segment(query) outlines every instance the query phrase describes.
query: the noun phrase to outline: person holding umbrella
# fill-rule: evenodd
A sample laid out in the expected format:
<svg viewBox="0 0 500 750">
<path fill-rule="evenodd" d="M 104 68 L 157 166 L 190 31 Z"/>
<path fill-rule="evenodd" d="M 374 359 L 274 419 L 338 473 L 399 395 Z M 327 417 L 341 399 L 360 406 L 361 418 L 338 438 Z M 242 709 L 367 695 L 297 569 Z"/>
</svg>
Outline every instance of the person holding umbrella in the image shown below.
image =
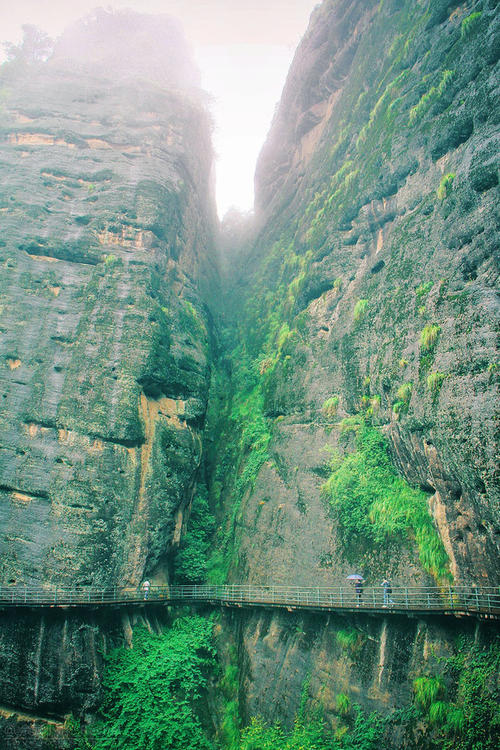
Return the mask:
<svg viewBox="0 0 500 750">
<path fill-rule="evenodd" d="M 359 574 L 353 574 L 349 576 L 348 575 L 347 580 L 355 581 L 355 590 L 357 602 L 356 606 L 359 607 L 362 603 L 363 586 L 362 585 L 364 581 L 363 577 Z"/>
</svg>

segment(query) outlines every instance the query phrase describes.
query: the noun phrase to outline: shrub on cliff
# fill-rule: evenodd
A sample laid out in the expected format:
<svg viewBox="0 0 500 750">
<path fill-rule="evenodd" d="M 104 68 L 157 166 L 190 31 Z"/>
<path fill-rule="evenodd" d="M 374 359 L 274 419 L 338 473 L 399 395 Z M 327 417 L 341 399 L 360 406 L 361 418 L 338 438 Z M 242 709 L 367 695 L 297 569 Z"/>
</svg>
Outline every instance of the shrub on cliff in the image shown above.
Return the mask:
<svg viewBox="0 0 500 750">
<path fill-rule="evenodd" d="M 417 545 L 422 566 L 436 578 L 449 578 L 448 560 L 445 550 L 428 509 L 426 494 L 421 490 L 410 486 L 396 471 L 392 463 L 386 439 L 377 429 L 365 422 L 361 422 L 356 430 L 356 450 L 345 457 L 341 463 L 336 465 L 322 489 L 339 524 L 340 536 L 348 559 L 355 559 L 359 549 L 382 548 L 389 541 L 402 544 L 414 539 Z"/>
<path fill-rule="evenodd" d="M 439 325 L 435 324 L 430 324 L 425 326 L 421 333 L 420 339 L 420 343 L 421 349 L 428 352 L 433 350 L 437 342 L 437 339 L 441 330 Z"/>
<path fill-rule="evenodd" d="M 353 315 L 354 321 L 357 323 L 361 322 L 364 318 L 366 314 L 368 305 L 368 299 L 361 299 L 357 301 L 357 302 L 354 308 Z"/>
</svg>

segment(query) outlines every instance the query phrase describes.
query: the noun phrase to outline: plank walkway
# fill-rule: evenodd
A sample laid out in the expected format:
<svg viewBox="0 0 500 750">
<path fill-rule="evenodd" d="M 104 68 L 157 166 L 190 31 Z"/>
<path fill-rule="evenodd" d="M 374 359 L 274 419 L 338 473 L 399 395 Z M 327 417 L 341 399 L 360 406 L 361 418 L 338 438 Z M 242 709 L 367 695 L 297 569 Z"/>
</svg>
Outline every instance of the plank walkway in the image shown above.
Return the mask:
<svg viewBox="0 0 500 750">
<path fill-rule="evenodd" d="M 147 596 L 141 589 L 111 587 L 107 589 L 21 586 L 0 586 L 0 609 L 25 608 L 90 608 L 159 605 L 203 604 L 217 606 L 278 608 L 287 610 L 342 611 L 406 615 L 429 614 L 458 617 L 468 616 L 479 618 L 500 620 L 500 587 L 489 587 L 472 585 L 433 587 L 405 587 L 393 585 L 389 600 L 385 602 L 382 586 L 364 586 L 362 597 L 358 599 L 353 586 L 349 584 L 331 587 L 298 587 L 271 585 L 210 584 L 212 585 L 197 585 L 151 586 Z"/>
</svg>

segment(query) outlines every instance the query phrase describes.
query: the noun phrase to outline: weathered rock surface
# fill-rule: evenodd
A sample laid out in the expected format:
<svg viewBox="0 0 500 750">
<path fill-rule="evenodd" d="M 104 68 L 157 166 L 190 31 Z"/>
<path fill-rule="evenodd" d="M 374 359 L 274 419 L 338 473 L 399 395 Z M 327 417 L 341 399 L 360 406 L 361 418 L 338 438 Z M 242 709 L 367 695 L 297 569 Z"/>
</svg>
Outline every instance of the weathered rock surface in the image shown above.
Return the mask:
<svg viewBox="0 0 500 750">
<path fill-rule="evenodd" d="M 247 612 L 226 616 L 223 623 L 224 632 L 236 637 L 234 644 L 241 670 L 241 707 L 243 721 L 248 722 L 252 716 L 260 716 L 270 723 L 278 721 L 291 725 L 299 709 L 305 684 L 310 706 L 323 706 L 325 719 L 334 731 L 342 720 L 335 706 L 338 694 L 344 694 L 368 712 L 379 711 L 383 713 L 411 704 L 413 680 L 423 672 L 429 673 L 440 672 L 439 659 L 451 655 L 457 639 L 461 636 L 473 638 L 480 643 L 488 643 L 495 635 L 495 627 L 471 622 L 446 622 L 438 618 L 423 620 L 402 617 L 376 618 L 360 615 L 353 617 L 320 614 Z M 400 736 L 395 736 L 396 747 L 406 747 Z"/>
<path fill-rule="evenodd" d="M 331 556 L 331 535 L 320 494 L 330 448 L 345 450 L 336 424 L 347 415 L 376 411 L 375 422 L 389 438 L 395 466 L 410 483 L 429 492 L 429 505 L 448 553 L 455 579 L 497 581 L 499 544 L 498 454 L 496 401 L 498 377 L 496 327 L 498 320 L 498 112 L 492 100 L 498 87 L 498 17 L 492 4 L 365 2 L 324 2 L 316 11 L 296 56 L 256 176 L 259 237 L 239 271 L 241 280 L 253 282 L 243 323 L 251 353 L 269 358 L 261 361 L 265 416 L 273 421 L 271 453 L 277 459 L 264 468 L 242 514 L 242 526 L 253 528 L 256 513 L 260 514 L 250 542 L 258 552 L 245 554 L 245 570 L 274 570 L 274 540 L 278 535 L 289 564 L 277 567 L 284 582 L 325 579 L 320 561 Z M 328 398 L 336 397 L 335 415 L 328 417 L 322 407 Z M 399 566 L 386 561 L 393 575 L 406 570 L 406 555 Z M 428 345 L 421 336 L 432 328 L 436 339 Z M 402 402 L 398 391 L 408 383 Z"/>
<path fill-rule="evenodd" d="M 211 157 L 206 114 L 187 93 L 174 93 L 136 79 L 116 85 L 107 77 L 88 79 L 84 66 L 78 76 L 57 63 L 57 55 L 51 64 L 4 79 L 2 131 L 2 335 L 1 339 L 2 417 L 1 475 L 2 580 L 9 583 L 52 582 L 77 584 L 138 583 L 146 566 L 151 572 L 172 538 L 177 515 L 187 503 L 200 455 L 199 427 L 203 419 L 207 394 L 208 344 L 204 305 L 212 274 L 209 257 L 212 210 L 209 200 Z"/>
<path fill-rule="evenodd" d="M 62 39 L 51 61 L 35 66 L 4 65 L 1 83 L 0 173 L 1 177 L 0 377 L 2 408 L 0 414 L 0 580 L 4 585 L 137 586 L 145 575 L 165 581 L 167 553 L 179 540 L 183 515 L 190 502 L 201 457 L 201 434 L 206 406 L 210 367 L 207 299 L 217 281 L 212 235 L 214 220 L 211 185 L 212 154 L 208 119 L 197 90 L 187 87 L 197 75 L 189 58 L 174 59 L 182 45 L 169 21 L 157 20 L 148 64 L 129 65 L 128 52 L 151 31 L 151 21 L 127 15 L 118 22 L 122 43 L 118 52 L 98 39 L 103 57 L 99 71 L 87 65 L 87 47 L 103 18 L 87 22 Z M 76 617 L 65 626 L 34 615 L 12 620 L 12 628 L 2 630 L 0 703 L 58 714 L 70 706 L 76 711 L 93 701 L 100 672 L 90 652 L 106 637 L 101 627 Z M 43 656 L 35 681 L 32 668 L 22 669 L 22 659 L 35 660 L 43 636 Z M 56 672 L 63 661 L 72 675 L 70 687 Z M 107 31 L 114 20 L 105 14 Z M 112 62 L 107 72 L 105 49 Z"/>
</svg>

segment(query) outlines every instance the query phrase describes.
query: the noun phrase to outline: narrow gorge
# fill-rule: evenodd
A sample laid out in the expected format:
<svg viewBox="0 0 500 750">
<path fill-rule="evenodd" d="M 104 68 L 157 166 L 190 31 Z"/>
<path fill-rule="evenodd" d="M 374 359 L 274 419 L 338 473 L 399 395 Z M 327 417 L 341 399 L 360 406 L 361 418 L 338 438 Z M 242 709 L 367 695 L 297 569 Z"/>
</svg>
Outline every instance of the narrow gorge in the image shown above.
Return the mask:
<svg viewBox="0 0 500 750">
<path fill-rule="evenodd" d="M 255 215 L 216 221 L 210 118 L 190 52 L 176 24 L 167 18 L 100 10 L 67 30 L 43 63 L 22 46 L 0 69 L 0 353 L 2 396 L 0 444 L 0 580 L 3 590 L 70 588 L 101 591 L 162 585 L 215 583 L 328 587 L 358 572 L 377 589 L 385 577 L 395 586 L 498 588 L 500 533 L 498 457 L 498 320 L 499 16 L 496 0 L 322 0 L 296 52 L 257 170 Z M 339 748 L 495 748 L 500 736 L 498 619 L 359 612 L 307 612 L 260 608 L 168 607 L 151 602 L 134 608 L 0 608 L 0 739 L 5 747 L 33 748 L 289 750 Z"/>
</svg>

